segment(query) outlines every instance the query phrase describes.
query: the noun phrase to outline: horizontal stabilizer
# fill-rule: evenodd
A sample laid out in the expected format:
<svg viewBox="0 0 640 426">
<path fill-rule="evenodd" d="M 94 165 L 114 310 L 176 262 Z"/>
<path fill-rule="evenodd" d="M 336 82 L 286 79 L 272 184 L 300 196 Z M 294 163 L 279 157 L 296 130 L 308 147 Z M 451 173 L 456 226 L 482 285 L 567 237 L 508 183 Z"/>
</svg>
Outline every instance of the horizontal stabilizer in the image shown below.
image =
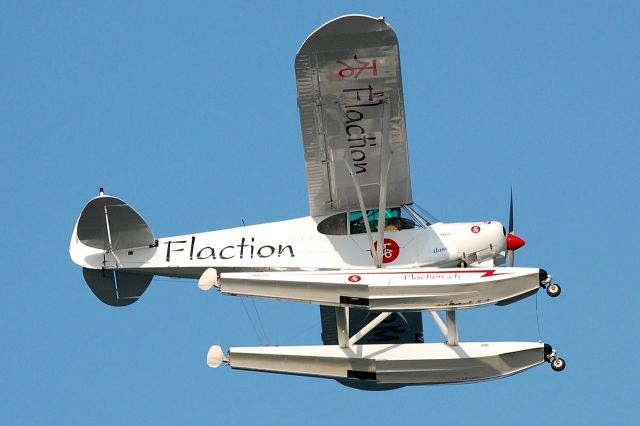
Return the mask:
<svg viewBox="0 0 640 426">
<path fill-rule="evenodd" d="M 146 275 L 114 270 L 100 269 L 93 269 L 83 268 L 83 274 L 86 282 L 96 297 L 106 304 L 112 306 L 126 306 L 136 302 L 149 285 L 154 275 Z"/>
<path fill-rule="evenodd" d="M 153 245 L 155 241 L 152 231 L 142 217 L 130 206 L 116 197 L 101 195 L 91 200 L 84 208 L 78 220 L 77 227 L 77 237 L 80 242 L 89 247 L 106 250 L 119 250 Z"/>
</svg>

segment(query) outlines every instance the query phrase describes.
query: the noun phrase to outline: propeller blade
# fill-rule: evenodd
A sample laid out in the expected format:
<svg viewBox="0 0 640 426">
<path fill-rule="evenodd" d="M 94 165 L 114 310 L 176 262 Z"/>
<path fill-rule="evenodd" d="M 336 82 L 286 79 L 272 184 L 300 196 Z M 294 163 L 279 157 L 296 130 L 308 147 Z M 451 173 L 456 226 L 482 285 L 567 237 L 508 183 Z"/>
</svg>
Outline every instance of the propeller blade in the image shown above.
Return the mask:
<svg viewBox="0 0 640 426">
<path fill-rule="evenodd" d="M 510 209 L 509 218 L 508 233 L 510 234 L 514 232 L 514 221 L 513 200 L 513 188 L 511 188 L 510 197 Z"/>
<path fill-rule="evenodd" d="M 514 228 L 513 190 L 511 187 L 510 201 L 509 226 L 508 232 L 506 237 L 507 257 L 507 264 L 509 267 L 513 267 L 515 262 L 515 251 L 525 245 L 525 241 L 521 238 L 515 235 Z"/>
</svg>

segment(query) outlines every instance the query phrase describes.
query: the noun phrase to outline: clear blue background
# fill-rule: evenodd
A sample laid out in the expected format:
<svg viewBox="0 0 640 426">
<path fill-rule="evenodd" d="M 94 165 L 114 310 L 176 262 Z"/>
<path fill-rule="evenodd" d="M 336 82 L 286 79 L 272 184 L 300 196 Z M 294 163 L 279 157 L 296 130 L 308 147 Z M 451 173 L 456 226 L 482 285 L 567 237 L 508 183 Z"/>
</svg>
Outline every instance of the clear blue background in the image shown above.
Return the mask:
<svg viewBox="0 0 640 426">
<path fill-rule="evenodd" d="M 440 423 L 517 424 L 632 424 L 638 417 L 638 259 L 640 92 L 640 10 L 638 2 L 510 2 L 360 2 L 340 1 L 240 2 L 46 1 L 3 1 L 0 5 L 0 161 L 2 290 L 0 304 L 0 424 L 280 424 L 284 425 Z M 541 338 L 555 345 L 568 364 L 560 375 L 545 365 L 507 379 L 471 385 L 408 388 L 382 393 L 354 391 L 327 380 L 207 368 L 204 357 L 210 345 L 313 344 L 320 342 L 319 315 L 315 306 L 231 298 L 198 290 L 195 281 L 156 279 L 139 303 L 123 310 L 102 305 L 90 292 L 68 254 L 69 237 L 80 210 L 101 186 L 138 208 L 158 237 L 304 216 L 309 212 L 292 61 L 306 35 L 328 20 L 347 13 L 384 14 L 400 38 L 414 199 L 445 220 L 507 220 L 509 187 L 516 189 L 516 231 L 528 241 L 516 258 L 520 266 L 544 266 L 564 286 L 561 298 L 537 297 Z M 464 311 L 459 316 L 462 340 L 538 340 L 535 297 L 508 307 Z M 425 321 L 426 338 L 442 341 L 434 325 Z"/>
</svg>

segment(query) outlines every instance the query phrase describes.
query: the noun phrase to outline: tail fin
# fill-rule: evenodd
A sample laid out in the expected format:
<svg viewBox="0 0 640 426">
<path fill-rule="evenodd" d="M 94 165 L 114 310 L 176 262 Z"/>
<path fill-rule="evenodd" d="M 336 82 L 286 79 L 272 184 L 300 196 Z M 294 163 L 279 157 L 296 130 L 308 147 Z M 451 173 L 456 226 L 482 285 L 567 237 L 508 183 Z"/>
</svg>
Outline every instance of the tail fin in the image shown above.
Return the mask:
<svg viewBox="0 0 640 426">
<path fill-rule="evenodd" d="M 141 296 L 151 282 L 153 275 L 120 270 L 117 251 L 154 247 L 156 241 L 150 228 L 141 216 L 130 206 L 119 198 L 105 195 L 101 190 L 100 195 L 90 200 L 84 208 L 76 224 L 70 243 L 70 256 L 75 263 L 83 267 L 83 273 L 85 280 L 96 297 L 106 304 L 114 306 L 125 306 L 133 303 Z M 109 252 L 113 256 L 106 256 Z"/>
</svg>

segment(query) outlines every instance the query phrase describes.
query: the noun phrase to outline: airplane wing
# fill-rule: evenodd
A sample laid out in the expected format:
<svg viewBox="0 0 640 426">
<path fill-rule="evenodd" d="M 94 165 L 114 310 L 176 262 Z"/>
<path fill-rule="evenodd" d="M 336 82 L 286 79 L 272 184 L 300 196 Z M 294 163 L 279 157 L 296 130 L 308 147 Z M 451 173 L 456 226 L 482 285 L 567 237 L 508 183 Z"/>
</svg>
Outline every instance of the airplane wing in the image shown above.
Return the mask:
<svg viewBox="0 0 640 426">
<path fill-rule="evenodd" d="M 412 203 L 398 42 L 394 31 L 383 19 L 360 15 L 348 15 L 333 20 L 320 27 L 308 37 L 297 54 L 295 64 L 298 97 L 303 137 L 311 215 L 316 216 L 351 210 L 378 208 L 380 199 L 386 197 L 386 204 L 395 206 Z"/>
<path fill-rule="evenodd" d="M 386 197 L 383 204 L 395 206 L 412 203 L 398 42 L 394 30 L 382 19 L 361 15 L 349 15 L 332 20 L 319 28 L 309 36 L 297 53 L 295 64 L 297 89 L 307 173 L 310 213 L 313 217 L 338 212 L 378 208 L 382 197 Z M 409 312 L 390 316 L 378 331 L 365 337 L 361 343 L 414 343 L 422 340 L 422 319 L 420 313 Z M 335 308 L 321 305 L 322 339 L 324 344 L 337 344 Z M 372 319 L 368 312 L 352 309 L 350 323 L 354 332 Z"/>
</svg>

